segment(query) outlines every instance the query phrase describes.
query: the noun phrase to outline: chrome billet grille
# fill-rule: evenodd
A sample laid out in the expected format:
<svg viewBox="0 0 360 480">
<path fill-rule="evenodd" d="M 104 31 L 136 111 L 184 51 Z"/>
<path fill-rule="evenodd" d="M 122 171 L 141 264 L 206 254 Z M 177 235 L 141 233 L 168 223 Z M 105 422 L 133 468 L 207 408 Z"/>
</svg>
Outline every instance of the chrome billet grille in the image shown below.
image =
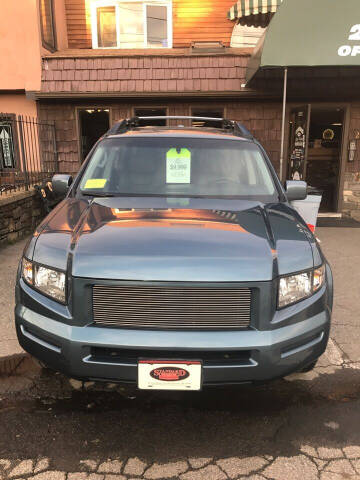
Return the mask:
<svg viewBox="0 0 360 480">
<path fill-rule="evenodd" d="M 168 286 L 122 286 L 94 285 L 93 290 L 93 317 L 95 324 L 131 328 L 186 329 L 234 329 L 245 328 L 250 325 L 251 293 L 250 288 L 226 287 Z"/>
</svg>

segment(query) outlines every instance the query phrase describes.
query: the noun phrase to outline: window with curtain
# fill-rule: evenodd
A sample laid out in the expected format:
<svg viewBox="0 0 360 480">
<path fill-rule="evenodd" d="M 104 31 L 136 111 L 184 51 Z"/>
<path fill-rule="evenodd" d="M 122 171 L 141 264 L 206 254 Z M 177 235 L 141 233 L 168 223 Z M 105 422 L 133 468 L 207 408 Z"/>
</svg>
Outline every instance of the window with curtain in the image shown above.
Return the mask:
<svg viewBox="0 0 360 480">
<path fill-rule="evenodd" d="M 105 48 L 112 47 L 116 47 L 117 45 L 116 17 L 116 10 L 114 6 L 110 7 L 101 7 L 97 9 L 97 21 L 98 37 L 98 41 L 99 47 Z"/>
<path fill-rule="evenodd" d="M 168 46 L 167 41 L 167 8 L 163 6 L 147 5 L 146 8 L 147 30 L 147 38 L 148 46 L 156 48 Z"/>
<path fill-rule="evenodd" d="M 171 0 L 160 1 L 152 0 L 147 2 L 141 1 L 125 1 L 119 0 L 111 2 L 106 2 L 99 0 L 93 4 L 92 20 L 93 48 L 118 48 L 131 49 L 154 48 L 168 48 L 172 46 L 171 20 Z"/>
<path fill-rule="evenodd" d="M 56 44 L 54 14 L 53 4 L 53 0 L 40 0 L 40 21 L 41 27 L 42 43 L 44 47 L 51 51 L 56 50 Z"/>
</svg>

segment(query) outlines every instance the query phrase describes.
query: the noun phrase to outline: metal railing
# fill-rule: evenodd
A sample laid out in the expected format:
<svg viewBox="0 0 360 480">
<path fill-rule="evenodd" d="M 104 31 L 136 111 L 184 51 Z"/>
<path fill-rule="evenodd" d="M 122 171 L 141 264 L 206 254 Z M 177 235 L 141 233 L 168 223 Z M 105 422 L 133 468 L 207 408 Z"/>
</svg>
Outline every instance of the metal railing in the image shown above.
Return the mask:
<svg viewBox="0 0 360 480">
<path fill-rule="evenodd" d="M 40 121 L 35 117 L 3 113 L 0 113 L 0 195 L 8 194 L 15 191 L 28 190 L 35 185 L 40 184 L 49 179 L 58 171 L 58 159 L 56 147 L 56 140 L 54 123 Z"/>
</svg>

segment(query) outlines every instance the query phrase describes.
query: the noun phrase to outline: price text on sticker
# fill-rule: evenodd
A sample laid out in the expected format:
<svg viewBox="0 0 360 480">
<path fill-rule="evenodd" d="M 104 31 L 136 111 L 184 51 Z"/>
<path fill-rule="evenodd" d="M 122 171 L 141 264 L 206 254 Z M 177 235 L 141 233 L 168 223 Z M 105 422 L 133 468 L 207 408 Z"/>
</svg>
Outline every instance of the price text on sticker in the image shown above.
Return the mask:
<svg viewBox="0 0 360 480">
<path fill-rule="evenodd" d="M 166 183 L 173 183 L 190 184 L 191 180 L 191 153 L 188 149 L 182 148 L 179 152 L 176 148 L 172 148 L 167 152 L 166 159 Z"/>
</svg>

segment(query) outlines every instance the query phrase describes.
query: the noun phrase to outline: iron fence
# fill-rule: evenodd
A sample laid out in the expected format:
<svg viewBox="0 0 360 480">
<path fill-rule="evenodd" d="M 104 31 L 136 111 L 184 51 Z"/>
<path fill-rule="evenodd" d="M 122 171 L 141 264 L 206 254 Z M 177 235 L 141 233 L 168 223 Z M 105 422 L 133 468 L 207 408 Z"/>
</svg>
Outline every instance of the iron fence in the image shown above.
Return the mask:
<svg viewBox="0 0 360 480">
<path fill-rule="evenodd" d="M 35 185 L 43 183 L 52 177 L 52 175 L 58 171 L 58 159 L 56 147 L 55 127 L 53 123 L 49 123 L 40 121 L 35 117 L 2 113 L 0 113 L 0 195 L 4 195 L 16 191 L 27 190 Z"/>
</svg>

